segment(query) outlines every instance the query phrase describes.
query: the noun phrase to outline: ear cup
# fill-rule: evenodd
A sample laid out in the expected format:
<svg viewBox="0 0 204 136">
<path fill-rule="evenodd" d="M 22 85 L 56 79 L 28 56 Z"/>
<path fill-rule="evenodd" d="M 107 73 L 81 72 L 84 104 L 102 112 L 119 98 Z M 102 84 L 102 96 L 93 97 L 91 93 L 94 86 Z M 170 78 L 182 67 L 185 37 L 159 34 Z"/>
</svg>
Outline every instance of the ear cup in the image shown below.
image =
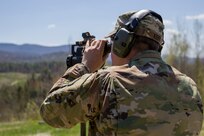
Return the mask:
<svg viewBox="0 0 204 136">
<path fill-rule="evenodd" d="M 134 39 L 134 35 L 133 31 L 137 26 L 139 23 L 139 22 L 138 18 L 135 18 L 129 22 L 125 25 L 127 27 L 119 29 L 117 33 L 115 35 L 113 42 L 113 52 L 118 56 L 122 58 L 125 58 L 129 53 L 132 47 L 134 42 L 133 43 Z"/>
<path fill-rule="evenodd" d="M 121 28 L 116 34 L 113 41 L 113 50 L 114 54 L 115 54 L 120 57 L 122 58 L 126 57 L 129 53 L 133 45 L 133 43 L 132 45 L 134 35 L 126 29 L 125 28 Z"/>
</svg>

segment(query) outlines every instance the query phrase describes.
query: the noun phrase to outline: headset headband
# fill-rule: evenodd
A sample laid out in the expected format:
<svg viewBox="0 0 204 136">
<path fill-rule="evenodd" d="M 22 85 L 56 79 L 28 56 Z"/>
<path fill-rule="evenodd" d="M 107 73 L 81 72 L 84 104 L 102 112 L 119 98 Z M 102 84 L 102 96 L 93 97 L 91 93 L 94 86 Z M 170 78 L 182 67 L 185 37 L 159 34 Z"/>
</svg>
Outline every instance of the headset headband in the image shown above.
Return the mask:
<svg viewBox="0 0 204 136">
<path fill-rule="evenodd" d="M 131 16 L 130 21 L 134 20 L 136 18 L 140 21 L 142 19 L 146 16 L 149 15 L 151 15 L 157 18 L 163 23 L 163 20 L 161 16 L 155 12 L 151 10 L 141 10 L 137 12 Z"/>
</svg>

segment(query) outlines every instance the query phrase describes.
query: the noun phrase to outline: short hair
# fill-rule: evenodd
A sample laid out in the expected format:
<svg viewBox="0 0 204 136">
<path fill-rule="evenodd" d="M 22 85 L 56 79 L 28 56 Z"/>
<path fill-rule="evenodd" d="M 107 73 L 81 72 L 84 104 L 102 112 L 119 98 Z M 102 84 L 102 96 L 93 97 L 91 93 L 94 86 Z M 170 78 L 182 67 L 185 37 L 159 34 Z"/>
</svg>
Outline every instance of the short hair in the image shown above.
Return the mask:
<svg viewBox="0 0 204 136">
<path fill-rule="evenodd" d="M 161 52 L 162 48 L 162 46 L 157 42 L 149 38 L 142 36 L 135 36 L 134 39 L 135 39 L 134 42 L 134 47 L 138 49 L 140 51 L 149 50 L 153 50 Z M 146 47 L 140 47 L 143 46 L 138 44 L 143 43 L 147 45 Z"/>
</svg>

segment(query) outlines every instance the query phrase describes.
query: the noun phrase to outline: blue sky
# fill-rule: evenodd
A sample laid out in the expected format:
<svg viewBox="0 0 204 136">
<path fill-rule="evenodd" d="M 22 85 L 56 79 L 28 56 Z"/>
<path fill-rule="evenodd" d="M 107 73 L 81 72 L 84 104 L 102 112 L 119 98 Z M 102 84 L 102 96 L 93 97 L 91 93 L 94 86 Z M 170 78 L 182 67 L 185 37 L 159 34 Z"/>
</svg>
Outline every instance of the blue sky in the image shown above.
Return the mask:
<svg viewBox="0 0 204 136">
<path fill-rule="evenodd" d="M 203 23 L 204 21 L 204 7 L 203 9 L 204 1 L 202 0 L 140 0 L 71 0 L 0 0 L 0 42 L 23 44 L 26 43 L 31 43 L 40 44 L 48 46 L 60 45 L 64 44 L 73 43 L 77 40 L 81 40 L 81 33 L 83 32 L 90 31 L 98 39 L 102 38 L 113 29 L 117 16 L 125 12 L 133 10 L 146 9 L 150 9 L 155 11 L 161 14 L 166 25 L 165 30 L 165 38 L 167 41 L 170 34 L 177 32 L 176 28 L 179 21 L 182 26 L 184 25 L 188 27 L 192 24 L 193 20 L 198 19 Z"/>
</svg>

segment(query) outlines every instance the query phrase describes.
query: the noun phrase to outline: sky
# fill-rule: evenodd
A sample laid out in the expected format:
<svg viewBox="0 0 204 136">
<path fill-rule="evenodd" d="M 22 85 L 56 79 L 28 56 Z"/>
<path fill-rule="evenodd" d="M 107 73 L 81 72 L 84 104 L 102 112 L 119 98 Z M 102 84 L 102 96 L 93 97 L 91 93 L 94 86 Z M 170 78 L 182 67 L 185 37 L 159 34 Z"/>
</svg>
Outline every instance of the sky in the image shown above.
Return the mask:
<svg viewBox="0 0 204 136">
<path fill-rule="evenodd" d="M 163 18 L 165 26 L 165 39 L 168 43 L 169 38 L 172 33 L 177 33 L 178 25 L 184 29 L 181 31 L 192 31 L 188 28 L 192 27 L 192 24 L 197 18 L 203 25 L 204 21 L 204 7 L 203 9 L 204 1 L 202 0 L 0 0 L 0 42 L 7 43 L 26 44 L 24 43 L 39 44 L 49 46 L 55 46 L 74 43 L 78 40 L 82 40 L 81 34 L 88 31 L 99 39 L 103 38 L 108 33 L 113 30 L 117 17 L 121 14 L 128 11 L 144 9 L 150 9 L 160 14 Z"/>
</svg>

